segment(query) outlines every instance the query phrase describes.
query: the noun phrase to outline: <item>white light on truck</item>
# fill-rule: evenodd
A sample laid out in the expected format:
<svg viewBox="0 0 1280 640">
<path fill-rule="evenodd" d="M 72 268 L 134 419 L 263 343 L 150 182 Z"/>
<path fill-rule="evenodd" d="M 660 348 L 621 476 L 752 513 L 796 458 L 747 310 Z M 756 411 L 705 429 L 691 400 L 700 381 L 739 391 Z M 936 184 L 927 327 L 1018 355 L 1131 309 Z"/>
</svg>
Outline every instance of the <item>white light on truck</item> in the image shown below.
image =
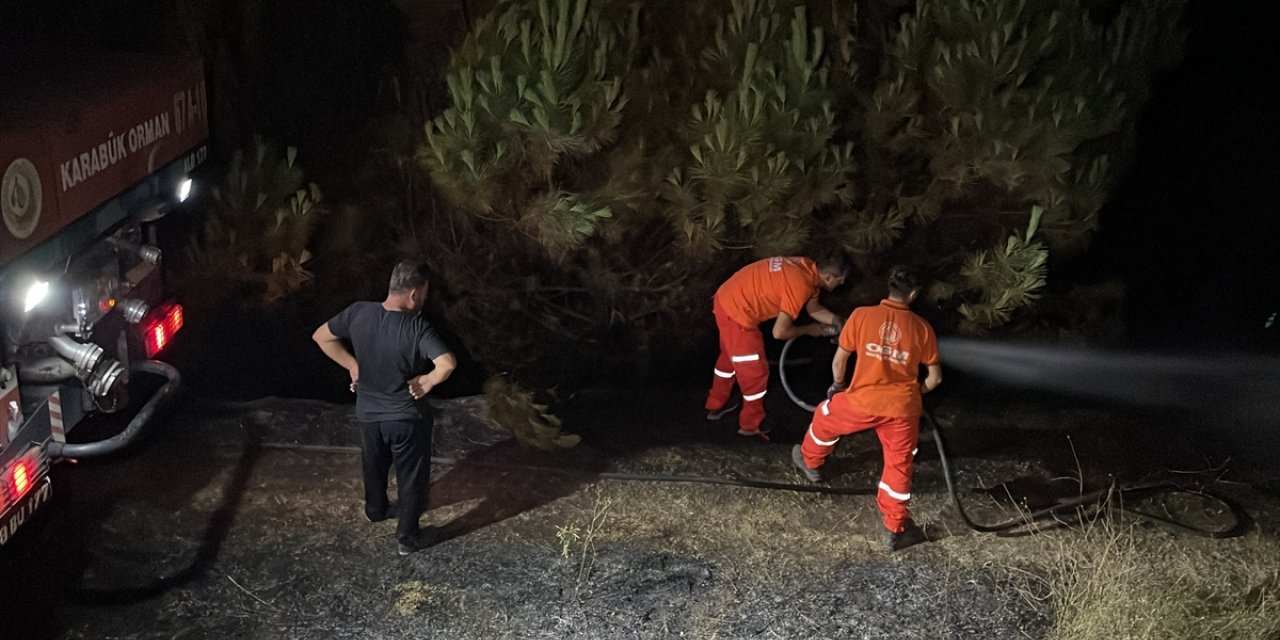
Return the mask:
<svg viewBox="0 0 1280 640">
<path fill-rule="evenodd" d="M 183 180 L 179 185 L 177 192 L 177 198 L 179 202 L 183 202 L 189 197 L 194 182 L 189 178 Z"/>
<path fill-rule="evenodd" d="M 29 286 L 26 292 L 24 300 L 24 313 L 29 312 L 41 303 L 48 293 L 49 285 L 47 281 L 40 280 L 35 282 Z"/>
</svg>

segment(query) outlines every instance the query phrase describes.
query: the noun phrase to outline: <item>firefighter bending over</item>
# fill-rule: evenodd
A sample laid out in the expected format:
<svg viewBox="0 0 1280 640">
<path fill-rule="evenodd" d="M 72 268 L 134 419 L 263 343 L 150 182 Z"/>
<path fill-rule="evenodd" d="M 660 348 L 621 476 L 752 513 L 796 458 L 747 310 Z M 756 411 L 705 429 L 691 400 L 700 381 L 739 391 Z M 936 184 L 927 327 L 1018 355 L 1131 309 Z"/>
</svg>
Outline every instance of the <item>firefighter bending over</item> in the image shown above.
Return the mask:
<svg viewBox="0 0 1280 640">
<path fill-rule="evenodd" d="M 767 438 L 762 427 L 765 416 L 763 399 L 767 391 L 769 371 L 760 323 L 776 318 L 772 333 L 774 338 L 785 341 L 800 336 L 835 336 L 841 319 L 818 302 L 819 287 L 831 291 L 845 282 L 849 268 L 847 258 L 842 252 L 833 251 L 815 261 L 806 257 L 773 257 L 757 261 L 742 268 L 721 285 L 713 298 L 713 311 L 719 334 L 719 355 L 715 365 L 711 389 L 705 403 L 708 420 L 716 420 L 738 406 L 730 401 L 735 379 L 742 395 L 743 407 L 739 417 L 739 435 Z M 796 325 L 802 311 L 806 311 L 817 323 Z"/>
<path fill-rule="evenodd" d="M 916 276 L 903 266 L 891 269 L 888 280 L 889 297 L 878 305 L 855 308 L 840 334 L 838 350 L 831 364 L 834 382 L 828 392 L 828 399 L 819 405 L 802 443 L 792 448 L 792 461 L 810 481 L 817 482 L 823 478 L 819 470 L 841 437 L 873 428 L 882 445 L 884 464 L 876 501 L 883 516 L 885 546 L 892 551 L 924 541 L 924 534 L 912 521 L 909 508 L 913 461 L 917 446 L 923 396 L 941 384 L 942 377 L 935 333 L 929 323 L 908 309 L 922 288 Z M 845 385 L 846 367 L 851 354 L 857 354 L 851 383 Z M 927 367 L 926 380 L 919 382 L 919 366 Z"/>
</svg>

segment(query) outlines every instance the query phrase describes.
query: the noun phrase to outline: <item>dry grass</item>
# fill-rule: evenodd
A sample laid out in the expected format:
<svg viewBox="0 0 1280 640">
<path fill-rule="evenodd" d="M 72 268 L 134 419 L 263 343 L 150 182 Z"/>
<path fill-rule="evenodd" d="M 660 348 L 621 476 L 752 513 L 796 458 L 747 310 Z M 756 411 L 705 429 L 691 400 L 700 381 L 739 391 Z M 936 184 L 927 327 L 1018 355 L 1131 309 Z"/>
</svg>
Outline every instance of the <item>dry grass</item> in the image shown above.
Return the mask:
<svg viewBox="0 0 1280 640">
<path fill-rule="evenodd" d="M 600 535 L 603 541 L 643 545 L 658 551 L 699 556 L 727 555 L 744 564 L 762 563 L 774 566 L 796 556 L 797 549 L 808 548 L 821 557 L 855 558 L 869 554 L 878 522 L 872 499 L 866 496 L 831 496 L 722 486 L 636 483 L 607 483 L 602 488 L 617 503 L 628 507 L 611 513 L 609 529 Z"/>
<path fill-rule="evenodd" d="M 1092 517 L 1073 529 L 1060 529 L 1022 538 L 983 537 L 979 546 L 971 536 L 946 540 L 942 546 L 963 564 L 978 564 L 1005 574 L 1026 599 L 1052 620 L 1049 640 L 1140 640 L 1201 639 L 1280 640 L 1280 541 L 1255 532 L 1240 538 L 1224 540 L 1180 536 L 1113 515 Z"/>
<path fill-rule="evenodd" d="M 572 554 L 577 565 L 577 575 L 573 596 L 577 598 L 582 587 L 589 577 L 595 560 L 597 545 L 605 530 L 609 520 L 609 512 L 613 505 L 613 499 L 605 496 L 601 485 L 596 485 L 591 491 L 593 498 L 589 512 L 582 514 L 580 518 L 565 526 L 558 526 L 556 536 L 561 548 L 561 556 L 568 558 Z"/>
<path fill-rule="evenodd" d="M 1089 523 L 1082 535 L 1056 535 L 1046 541 L 1049 557 L 1045 582 L 1054 610 L 1054 623 L 1050 638 L 1057 640 L 1082 640 L 1122 638 L 1147 639 L 1193 638 L 1198 639 L 1280 639 L 1280 544 L 1255 535 L 1236 541 L 1191 540 L 1138 529 L 1133 525 L 1102 519 Z"/>
<path fill-rule="evenodd" d="M 1054 621 L 1049 637 L 1055 640 L 1206 638 L 1280 639 L 1280 542 L 1255 533 L 1239 539 L 1215 540 L 1173 536 L 1163 530 L 1105 518 L 1093 518 L 1074 530 L 1056 530 L 1018 539 L 971 535 L 946 514 L 949 499 L 943 494 L 921 493 L 912 506 L 921 519 L 956 535 L 891 560 L 934 562 L 943 573 L 967 580 L 974 565 L 1007 577 L 1005 584 L 1022 585 L 1023 596 Z M 597 482 L 540 510 L 553 540 L 544 550 L 564 557 L 575 566 L 574 598 L 591 585 L 597 547 L 621 545 L 708 559 L 718 568 L 717 588 L 701 596 L 689 609 L 689 631 L 699 638 L 725 637 L 731 630 L 735 602 L 757 600 L 763 595 L 752 575 L 765 567 L 773 574 L 802 575 L 816 570 L 815 557 L 855 562 L 883 557 L 872 544 L 880 520 L 871 496 L 833 496 L 717 486 L 612 482 Z M 415 589 L 398 593 L 397 606 L 409 611 L 432 608 Z M 473 505 L 459 504 L 428 517 L 446 520 Z M 991 519 L 1016 518 L 1016 510 L 990 514 Z M 939 633 L 949 628 L 954 621 L 938 620 Z M 649 461 L 663 461 L 656 452 Z"/>
<path fill-rule="evenodd" d="M 1040 533 L 1025 537 L 959 535 L 938 545 L 961 564 L 978 565 L 1004 574 L 1027 601 L 1052 620 L 1048 640 L 1131 640 L 1207 639 L 1280 640 L 1280 542 L 1261 520 L 1257 530 L 1236 539 L 1213 539 L 1177 534 L 1106 508 L 1093 511 L 1069 527 L 1027 525 Z M 969 503 L 989 510 L 981 521 L 1004 521 L 1028 514 L 1024 506 L 989 504 L 970 498 Z M 1255 505 L 1254 514 L 1269 517 L 1276 505 L 1273 500 L 1265 499 Z M 1177 521 L 1198 515 L 1190 512 L 1170 514 Z"/>
<path fill-rule="evenodd" d="M 406 618 L 414 617 L 424 610 L 432 611 L 438 614 L 459 609 L 460 596 L 452 592 L 449 588 L 431 584 L 421 580 L 411 580 L 395 585 L 393 591 L 395 598 L 393 609 L 398 616 Z"/>
<path fill-rule="evenodd" d="M 1089 520 L 1076 530 L 1058 530 L 1020 539 L 971 534 L 950 515 L 947 494 L 922 491 L 912 503 L 920 522 L 954 535 L 904 554 L 886 556 L 873 544 L 880 527 L 872 495 L 837 496 L 706 485 L 598 481 L 490 529 L 560 557 L 571 568 L 566 585 L 573 601 L 613 584 L 611 570 L 618 549 L 702 559 L 715 570 L 713 581 L 688 601 L 684 632 L 695 638 L 722 638 L 743 634 L 739 610 L 742 602 L 768 602 L 774 581 L 760 579 L 762 574 L 785 577 L 826 576 L 831 563 L 888 562 L 931 565 L 946 577 L 941 584 L 932 584 L 925 599 L 943 601 L 973 579 L 975 566 L 997 578 L 997 588 L 1010 596 L 1004 606 L 1021 606 L 1009 587 L 1021 585 L 1024 597 L 1054 622 L 1048 637 L 1058 640 L 1170 638 L 1280 638 L 1280 541 L 1254 533 L 1241 539 L 1213 540 L 1172 536 L 1163 530 L 1105 518 Z M 404 619 L 439 616 L 467 594 L 438 592 L 423 581 L 409 581 L 395 589 L 395 612 Z M 691 453 L 652 449 L 636 464 L 654 472 L 687 473 Z M 700 462 L 710 475 L 768 475 L 787 467 L 784 459 L 738 470 L 739 458 Z M 1016 517 L 1016 506 L 969 496 L 966 503 L 989 512 L 979 519 L 991 521 Z M 475 498 L 435 509 L 426 516 L 433 523 L 445 523 L 477 506 Z M 493 619 L 474 620 L 479 635 L 494 635 L 512 623 L 495 610 Z M 936 619 L 936 637 L 957 637 L 964 616 Z M 1037 469 L 1019 468 L 1017 474 L 1001 467 L 1001 475 L 1034 476 Z M 559 613 L 577 625 L 585 624 L 567 608 Z M 325 487 L 356 496 L 355 487 Z M 308 492 L 303 492 L 294 499 L 307 503 Z M 528 526 L 539 530 L 536 536 L 526 536 Z M 1026 637 L 1041 637 L 1040 626 Z M 607 552 L 598 562 L 597 549 Z"/>
</svg>

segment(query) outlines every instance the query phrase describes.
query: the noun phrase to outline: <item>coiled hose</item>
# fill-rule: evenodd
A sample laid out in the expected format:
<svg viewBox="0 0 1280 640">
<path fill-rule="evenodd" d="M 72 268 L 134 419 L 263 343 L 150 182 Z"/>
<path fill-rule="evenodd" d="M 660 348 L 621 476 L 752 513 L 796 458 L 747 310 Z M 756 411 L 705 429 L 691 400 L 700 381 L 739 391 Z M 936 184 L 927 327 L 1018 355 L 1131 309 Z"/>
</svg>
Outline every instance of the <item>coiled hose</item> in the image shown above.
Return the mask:
<svg viewBox="0 0 1280 640">
<path fill-rule="evenodd" d="M 966 512 L 959 495 L 941 431 L 931 412 L 926 408 L 922 420 L 937 449 L 946 485 L 957 513 L 965 524 L 977 532 L 1006 533 L 1031 526 L 1036 521 L 1052 518 L 1070 517 L 1087 508 L 1115 508 L 1179 532 L 1211 538 L 1227 538 L 1243 535 L 1248 519 L 1238 507 L 1225 499 L 1199 490 L 1190 489 L 1171 483 L 1108 488 L 1084 494 L 1072 499 L 1025 514 L 1016 519 L 992 524 L 976 523 Z M 1170 493 L 1182 493 L 1220 504 L 1231 517 L 1230 526 L 1213 530 L 1200 529 L 1172 519 L 1152 514 L 1125 506 L 1126 498 L 1135 499 Z M 788 380 L 786 370 L 787 360 L 794 338 L 784 344 L 778 359 L 779 378 L 788 397 L 798 406 L 810 412 L 816 411 L 816 406 L 807 403 L 795 393 Z"/>
</svg>

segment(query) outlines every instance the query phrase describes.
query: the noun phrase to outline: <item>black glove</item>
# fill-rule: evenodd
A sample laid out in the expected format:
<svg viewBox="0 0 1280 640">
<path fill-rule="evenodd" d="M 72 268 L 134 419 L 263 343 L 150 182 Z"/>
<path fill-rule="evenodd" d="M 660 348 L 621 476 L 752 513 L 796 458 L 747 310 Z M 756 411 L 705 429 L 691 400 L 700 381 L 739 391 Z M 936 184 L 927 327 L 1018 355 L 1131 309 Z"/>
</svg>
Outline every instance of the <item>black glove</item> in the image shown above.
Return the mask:
<svg viewBox="0 0 1280 640">
<path fill-rule="evenodd" d="M 824 325 L 823 336 L 835 338 L 841 334 L 845 322 L 845 318 L 836 315 L 834 324 Z"/>
<path fill-rule="evenodd" d="M 845 383 L 841 382 L 833 382 L 827 391 L 827 399 L 831 400 L 836 394 L 846 390 L 849 386 Z"/>
</svg>

